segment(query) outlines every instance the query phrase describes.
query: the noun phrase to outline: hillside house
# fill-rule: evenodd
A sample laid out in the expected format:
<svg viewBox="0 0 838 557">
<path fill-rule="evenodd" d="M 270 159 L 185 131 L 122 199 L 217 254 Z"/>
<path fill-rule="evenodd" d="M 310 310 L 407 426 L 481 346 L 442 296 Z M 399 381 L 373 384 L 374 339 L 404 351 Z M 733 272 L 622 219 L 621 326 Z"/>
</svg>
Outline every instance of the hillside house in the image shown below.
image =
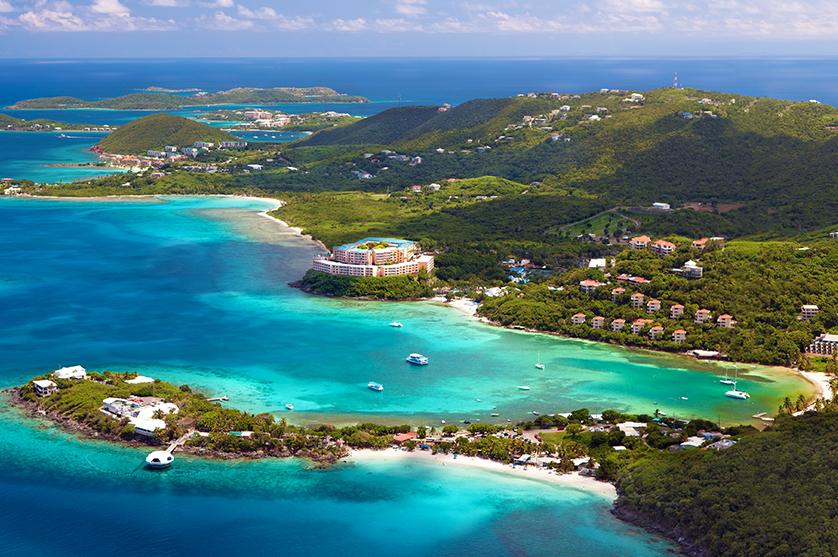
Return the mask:
<svg viewBox="0 0 838 557">
<path fill-rule="evenodd" d="M 651 323 L 651 320 L 645 319 L 637 319 L 632 322 L 631 329 L 632 334 L 639 334 L 645 328 L 647 324 Z"/>
<path fill-rule="evenodd" d="M 588 293 L 594 291 L 602 285 L 601 283 L 595 280 L 591 279 L 586 279 L 579 282 L 581 292 Z"/>
<path fill-rule="evenodd" d="M 672 335 L 672 339 L 674 342 L 681 343 L 686 341 L 687 332 L 683 329 L 676 329 Z"/>
<path fill-rule="evenodd" d="M 825 333 L 815 338 L 812 343 L 808 346 L 806 351 L 810 353 L 817 354 L 829 355 L 838 353 L 838 334 L 833 334 Z"/>
<path fill-rule="evenodd" d="M 679 318 L 679 317 L 683 316 L 684 312 L 684 306 L 680 304 L 675 304 L 670 307 L 670 318 L 675 319 Z"/>
<path fill-rule="evenodd" d="M 619 319 L 614 319 L 611 323 L 611 330 L 614 331 L 622 331 L 625 326 L 625 319 L 617 318 Z"/>
<path fill-rule="evenodd" d="M 605 323 L 605 318 L 601 316 L 596 316 L 592 318 L 591 326 L 596 329 L 601 329 L 604 327 Z"/>
<path fill-rule="evenodd" d="M 707 321 L 711 319 L 712 314 L 711 314 L 710 310 L 702 308 L 696 311 L 694 322 L 699 324 Z"/>
<path fill-rule="evenodd" d="M 819 306 L 811 304 L 807 304 L 802 306 L 801 307 L 801 317 L 805 320 L 809 320 L 813 318 L 817 315 L 819 311 Z"/>
<path fill-rule="evenodd" d="M 631 249 L 639 250 L 642 249 L 646 249 L 651 241 L 651 237 L 644 235 L 631 238 L 629 244 Z"/>
<path fill-rule="evenodd" d="M 571 320 L 572 324 L 576 325 L 583 324 L 586 322 L 586 316 L 585 314 L 580 312 L 572 316 Z"/>
<path fill-rule="evenodd" d="M 50 380 L 32 380 L 36 395 L 40 397 L 44 397 L 49 396 L 55 393 L 58 389 L 57 384 Z"/>
<path fill-rule="evenodd" d="M 650 328 L 649 335 L 652 340 L 657 340 L 663 333 L 664 329 L 661 325 L 657 325 Z"/>
<path fill-rule="evenodd" d="M 647 313 L 655 313 L 661 309 L 661 302 L 656 299 L 650 299 L 646 305 L 646 309 Z"/>
<path fill-rule="evenodd" d="M 725 328 L 733 328 L 736 323 L 733 317 L 729 314 L 721 314 L 717 319 L 717 326 Z"/>
<path fill-rule="evenodd" d="M 674 243 L 664 240 L 656 240 L 652 245 L 652 251 L 659 255 L 670 255 L 677 249 Z"/>
<path fill-rule="evenodd" d="M 625 288 L 619 287 L 612 289 L 611 294 L 611 301 L 616 302 L 620 296 L 624 295 L 626 291 Z"/>
<path fill-rule="evenodd" d="M 638 308 L 642 307 L 644 303 L 645 297 L 642 293 L 636 292 L 631 295 L 630 300 L 630 305 L 634 308 Z"/>
</svg>

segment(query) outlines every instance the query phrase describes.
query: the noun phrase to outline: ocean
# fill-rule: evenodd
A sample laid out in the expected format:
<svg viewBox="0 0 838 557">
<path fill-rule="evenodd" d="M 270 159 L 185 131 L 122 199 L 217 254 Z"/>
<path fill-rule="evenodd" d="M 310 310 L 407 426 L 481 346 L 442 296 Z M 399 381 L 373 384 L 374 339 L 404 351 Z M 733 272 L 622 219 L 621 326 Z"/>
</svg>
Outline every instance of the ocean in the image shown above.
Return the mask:
<svg viewBox="0 0 838 557">
<path fill-rule="evenodd" d="M 671 86 L 675 72 L 682 86 L 796 100 L 814 99 L 838 105 L 838 66 L 833 59 L 566 59 L 554 58 L 496 59 L 235 59 L 103 60 L 0 60 L 0 82 L 11 85 L 0 89 L 0 107 L 22 99 L 44 96 L 68 95 L 88 99 L 110 97 L 136 92 L 148 86 L 218 90 L 241 86 L 259 87 L 328 85 L 339 91 L 368 97 L 372 102 L 364 104 L 333 104 L 287 105 L 279 107 L 289 112 L 335 110 L 365 116 L 399 105 L 457 103 L 474 98 L 501 97 L 531 91 L 557 91 L 573 93 L 609 88 L 646 89 Z M 38 180 L 67 182 L 82 177 L 73 169 L 43 167 L 49 158 L 50 142 L 33 140 L 24 154 L 7 155 L 16 138 L 0 132 L 0 175 Z M 1 111 L 22 118 L 52 118 L 66 121 L 118 125 L 148 114 L 142 111 L 85 110 Z M 194 116 L 195 110 L 174 112 Z"/>
</svg>

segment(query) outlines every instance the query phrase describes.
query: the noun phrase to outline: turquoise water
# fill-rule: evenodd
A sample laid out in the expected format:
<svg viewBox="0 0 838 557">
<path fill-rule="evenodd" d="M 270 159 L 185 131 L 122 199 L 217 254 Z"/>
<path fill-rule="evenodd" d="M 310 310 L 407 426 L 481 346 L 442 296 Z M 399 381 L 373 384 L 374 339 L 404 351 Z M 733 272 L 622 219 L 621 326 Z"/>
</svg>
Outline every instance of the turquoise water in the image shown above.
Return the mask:
<svg viewBox="0 0 838 557">
<path fill-rule="evenodd" d="M 258 214 L 272 203 L 238 198 L 169 198 L 122 201 L 0 199 L 0 386 L 10 386 L 57 366 L 80 363 L 91 369 L 130 369 L 230 396 L 230 404 L 256 411 L 274 411 L 300 421 L 328 418 L 341 422 L 363 419 L 430 421 L 485 416 L 496 406 L 504 418 L 519 419 L 532 409 L 547 411 L 607 407 L 646 410 L 659 406 L 673 413 L 738 416 L 773 407 L 785 392 L 802 386 L 795 378 L 763 369 L 742 370 L 753 399 L 742 404 L 724 398 L 714 375 L 682 361 L 575 341 L 509 331 L 482 325 L 448 308 L 426 303 L 359 303 L 309 297 L 285 285 L 302 274 L 318 247 Z M 403 460 L 349 462 L 325 471 L 306 470 L 302 461 L 215 462 L 180 456 L 169 471 L 152 473 L 141 466 L 146 451 L 75 438 L 0 405 L 0 554 L 44 556 L 84 555 L 117 550 L 122 555 L 244 554 L 321 555 L 653 556 L 671 551 L 668 545 L 611 517 L 608 498 L 565 487 L 478 470 Z M 414 349 L 430 355 L 430 366 L 411 367 L 401 360 Z M 380 396 L 364 387 L 371 378 L 386 384 Z M 548 366 L 544 372 L 532 367 L 538 351 Z M 396 317 L 406 325 L 400 331 L 386 325 Z M 515 389 L 522 382 L 533 386 L 528 394 Z M 284 413 L 284 403 L 293 402 L 298 410 Z"/>
<path fill-rule="evenodd" d="M 257 214 L 271 202 L 223 198 L 172 198 L 125 202 L 6 200 L 0 203 L 0 295 L 4 318 L 0 323 L 0 385 L 12 385 L 46 369 L 79 362 L 91 369 L 133 369 L 148 375 L 197 386 L 214 395 L 228 394 L 232 404 L 249 410 L 283 412 L 286 403 L 294 403 L 296 420 L 376 418 L 428 422 L 487 419 L 494 410 L 502 415 L 495 420 L 521 420 L 532 412 L 562 412 L 585 406 L 593 410 L 612 408 L 651 413 L 657 408 L 673 416 L 721 417 L 725 421 L 747 421 L 753 413 L 774 410 L 785 395 L 812 391 L 798 376 L 763 368 L 741 368 L 739 384 L 753 395 L 749 401 L 728 400 L 716 376 L 723 368 L 679 358 L 625 350 L 600 344 L 506 330 L 480 324 L 452 309 L 429 303 L 367 303 L 310 297 L 286 285 L 302 276 L 319 248 Z M 403 362 L 411 351 L 429 355 L 432 364 L 418 368 Z M 383 393 L 370 392 L 365 386 L 371 379 L 386 385 Z M 544 372 L 533 367 L 539 353 L 546 365 Z M 405 324 L 400 330 L 387 326 L 394 319 Z M 520 391 L 517 385 L 530 385 L 531 391 Z"/>
<path fill-rule="evenodd" d="M 523 556 L 557 555 L 647 557 L 668 552 L 668 545 L 610 516 L 610 501 L 596 494 L 498 474 L 410 461 L 344 463 L 325 471 L 306 470 L 301 461 L 214 462 L 179 456 L 171 469 L 160 473 L 140 467 L 145 451 L 76 439 L 47 426 L 33 429 L 30 421 L 23 421 L 11 410 L 0 411 L 0 555 L 85 556 L 109 552 L 128 557 L 154 555 L 298 555 L 315 556 L 355 555 L 454 556 L 458 555 Z"/>
<path fill-rule="evenodd" d="M 98 162 L 98 157 L 88 150 L 106 134 L 91 132 L 68 132 L 64 134 L 49 132 L 26 132 L 0 131 L 0 176 L 32 180 L 38 182 L 67 182 L 119 172 L 119 170 L 100 167 L 77 167 L 49 166 L 56 164 L 68 164 Z"/>
</svg>

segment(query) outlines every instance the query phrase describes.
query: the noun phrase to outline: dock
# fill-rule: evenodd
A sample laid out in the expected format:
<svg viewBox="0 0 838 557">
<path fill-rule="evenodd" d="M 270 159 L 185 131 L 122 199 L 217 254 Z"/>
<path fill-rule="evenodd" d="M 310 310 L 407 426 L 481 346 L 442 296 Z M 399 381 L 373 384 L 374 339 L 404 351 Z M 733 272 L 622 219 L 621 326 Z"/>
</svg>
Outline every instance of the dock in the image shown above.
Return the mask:
<svg viewBox="0 0 838 557">
<path fill-rule="evenodd" d="M 229 401 L 229 397 L 226 395 L 222 395 L 222 396 L 210 398 L 207 399 L 208 402 L 225 401 L 223 402 Z"/>
<path fill-rule="evenodd" d="M 171 443 L 165 451 L 171 454 L 185 444 L 187 440 L 193 436 L 195 432 L 194 430 L 190 430 L 179 438 Z"/>
</svg>

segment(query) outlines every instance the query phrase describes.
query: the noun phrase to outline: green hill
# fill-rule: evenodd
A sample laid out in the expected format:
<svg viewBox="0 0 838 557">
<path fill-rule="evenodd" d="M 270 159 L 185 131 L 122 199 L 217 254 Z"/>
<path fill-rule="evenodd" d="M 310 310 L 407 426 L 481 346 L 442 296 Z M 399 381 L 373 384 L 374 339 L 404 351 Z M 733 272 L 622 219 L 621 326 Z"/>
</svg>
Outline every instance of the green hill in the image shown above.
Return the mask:
<svg viewBox="0 0 838 557">
<path fill-rule="evenodd" d="M 151 149 L 162 150 L 165 145 L 186 146 L 198 141 L 216 142 L 237 140 L 236 136 L 210 126 L 182 117 L 165 114 L 153 114 L 139 119 L 122 126 L 116 131 L 103 139 L 98 145 L 104 152 L 124 154 L 141 154 Z"/>
<path fill-rule="evenodd" d="M 838 414 L 834 408 L 796 418 L 782 417 L 770 431 L 742 437 L 737 445 L 723 451 L 699 450 L 654 455 L 627 466 L 618 483 L 619 496 L 615 511 L 618 516 L 659 531 L 683 544 L 688 555 L 729 557 L 751 555 L 781 557 L 834 555 L 838 541 L 838 477 L 835 471 L 838 448 Z"/>
</svg>

